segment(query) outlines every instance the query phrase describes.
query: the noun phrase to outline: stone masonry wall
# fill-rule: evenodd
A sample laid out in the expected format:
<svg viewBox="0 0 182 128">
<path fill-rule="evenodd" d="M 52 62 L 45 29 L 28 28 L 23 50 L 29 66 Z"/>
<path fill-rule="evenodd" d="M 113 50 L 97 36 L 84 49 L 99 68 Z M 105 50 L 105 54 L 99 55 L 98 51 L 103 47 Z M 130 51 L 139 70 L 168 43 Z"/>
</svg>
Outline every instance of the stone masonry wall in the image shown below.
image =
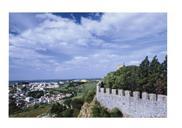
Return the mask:
<svg viewBox="0 0 182 128">
<path fill-rule="evenodd" d="M 98 102 L 100 102 L 101 105 L 104 106 L 109 109 L 118 108 L 124 115 L 124 117 L 163 117 L 167 117 L 167 96 L 163 95 L 149 94 L 145 92 L 142 92 L 142 96 L 140 99 L 140 93 L 137 91 L 133 92 L 126 90 L 118 89 L 118 91 L 115 90 L 117 89 L 101 88 L 99 87 L 101 86 L 97 86 L 96 93 L 96 98 Z"/>
</svg>

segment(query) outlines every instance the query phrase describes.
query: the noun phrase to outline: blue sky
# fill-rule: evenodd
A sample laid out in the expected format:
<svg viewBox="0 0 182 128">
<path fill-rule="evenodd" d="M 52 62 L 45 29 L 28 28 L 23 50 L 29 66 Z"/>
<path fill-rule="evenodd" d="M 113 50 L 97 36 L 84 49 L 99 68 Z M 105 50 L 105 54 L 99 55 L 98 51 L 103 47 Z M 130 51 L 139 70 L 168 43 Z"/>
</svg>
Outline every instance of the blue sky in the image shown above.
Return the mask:
<svg viewBox="0 0 182 128">
<path fill-rule="evenodd" d="M 45 79 L 59 79 L 82 78 L 88 78 L 103 77 L 109 72 L 115 70 L 117 66 L 124 63 L 126 65 L 137 65 L 148 55 L 150 60 L 156 54 L 160 62 L 162 62 L 167 52 L 167 13 L 10 13 L 9 42 L 9 64 L 10 80 L 22 80 Z"/>
</svg>

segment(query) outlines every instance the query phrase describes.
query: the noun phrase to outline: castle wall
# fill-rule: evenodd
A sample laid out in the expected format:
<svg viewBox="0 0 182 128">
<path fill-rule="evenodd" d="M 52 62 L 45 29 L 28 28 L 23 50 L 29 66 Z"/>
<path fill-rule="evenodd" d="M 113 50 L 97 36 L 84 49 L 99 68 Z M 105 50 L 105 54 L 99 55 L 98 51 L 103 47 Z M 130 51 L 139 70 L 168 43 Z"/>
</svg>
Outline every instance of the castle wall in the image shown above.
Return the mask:
<svg viewBox="0 0 182 128">
<path fill-rule="evenodd" d="M 96 95 L 97 101 L 99 101 L 101 105 L 106 107 L 109 109 L 118 108 L 123 113 L 125 117 L 167 117 L 167 96 L 163 95 L 149 94 L 143 91 L 140 99 L 140 94 L 138 91 L 132 92 L 128 90 L 117 89 L 119 90 L 117 92 L 116 89 L 111 89 L 111 90 L 108 88 L 105 89 L 98 86 L 97 85 Z M 131 95 L 132 93 L 132 97 Z"/>
</svg>

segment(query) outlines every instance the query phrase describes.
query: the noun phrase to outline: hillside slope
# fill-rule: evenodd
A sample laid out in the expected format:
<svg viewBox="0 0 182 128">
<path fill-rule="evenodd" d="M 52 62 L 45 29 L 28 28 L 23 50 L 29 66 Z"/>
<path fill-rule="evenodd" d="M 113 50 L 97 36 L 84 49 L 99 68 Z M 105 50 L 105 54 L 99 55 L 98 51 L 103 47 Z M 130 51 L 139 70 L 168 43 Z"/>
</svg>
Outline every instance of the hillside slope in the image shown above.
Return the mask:
<svg viewBox="0 0 182 128">
<path fill-rule="evenodd" d="M 85 117 L 83 118 L 89 117 L 87 118 L 92 117 L 93 117 L 92 113 L 92 109 L 95 104 L 95 100 L 96 102 L 95 97 L 91 103 L 89 103 L 85 102 L 82 107 L 78 116 L 79 117 Z"/>
</svg>

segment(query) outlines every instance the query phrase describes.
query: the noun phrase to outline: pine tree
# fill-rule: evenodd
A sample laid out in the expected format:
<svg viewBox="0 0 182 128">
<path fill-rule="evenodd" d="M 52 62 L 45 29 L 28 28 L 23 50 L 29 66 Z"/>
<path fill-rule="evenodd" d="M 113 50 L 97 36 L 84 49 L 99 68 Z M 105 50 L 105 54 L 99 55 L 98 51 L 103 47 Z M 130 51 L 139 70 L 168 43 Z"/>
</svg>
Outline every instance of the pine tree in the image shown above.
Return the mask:
<svg viewBox="0 0 182 128">
<path fill-rule="evenodd" d="M 165 75 L 167 76 L 167 56 L 166 54 L 165 59 L 161 65 L 162 71 L 164 74 Z"/>
<path fill-rule="evenodd" d="M 150 64 L 150 74 L 160 73 L 161 71 L 161 66 L 157 58 L 157 56 L 154 56 Z"/>
<path fill-rule="evenodd" d="M 161 65 L 161 71 L 160 76 L 157 80 L 155 84 L 156 92 L 156 93 L 160 94 L 164 94 L 167 95 L 167 56 L 166 54 L 165 59 Z"/>
<path fill-rule="evenodd" d="M 153 93 L 157 93 L 157 90 L 160 90 L 160 86 L 162 86 L 158 84 L 161 84 L 160 76 L 161 74 L 162 69 L 161 71 L 161 65 L 158 60 L 157 57 L 158 56 L 154 56 L 150 64 L 150 68 L 148 80 L 147 92 Z"/>
<path fill-rule="evenodd" d="M 148 59 L 148 56 L 145 57 L 145 58 L 141 63 L 139 67 L 139 74 L 140 78 L 143 78 L 148 76 L 150 63 Z"/>
<path fill-rule="evenodd" d="M 148 60 L 148 56 L 146 56 L 139 66 L 125 66 L 114 72 L 108 73 L 106 77 L 104 77 L 104 87 L 115 88 L 122 88 L 120 89 L 135 91 L 135 90 L 140 91 L 145 91 L 149 93 L 166 94 L 167 94 L 167 55 L 165 58 L 164 62 L 160 64 L 160 63 L 157 58 L 157 56 L 154 56 L 151 62 Z"/>
<path fill-rule="evenodd" d="M 138 73 L 139 77 L 137 89 L 139 91 L 148 91 L 146 90 L 147 88 L 148 79 L 147 79 L 149 75 L 149 69 L 150 63 L 148 59 L 148 56 L 145 57 L 145 58 L 141 63 L 139 67 L 139 69 Z"/>
</svg>

